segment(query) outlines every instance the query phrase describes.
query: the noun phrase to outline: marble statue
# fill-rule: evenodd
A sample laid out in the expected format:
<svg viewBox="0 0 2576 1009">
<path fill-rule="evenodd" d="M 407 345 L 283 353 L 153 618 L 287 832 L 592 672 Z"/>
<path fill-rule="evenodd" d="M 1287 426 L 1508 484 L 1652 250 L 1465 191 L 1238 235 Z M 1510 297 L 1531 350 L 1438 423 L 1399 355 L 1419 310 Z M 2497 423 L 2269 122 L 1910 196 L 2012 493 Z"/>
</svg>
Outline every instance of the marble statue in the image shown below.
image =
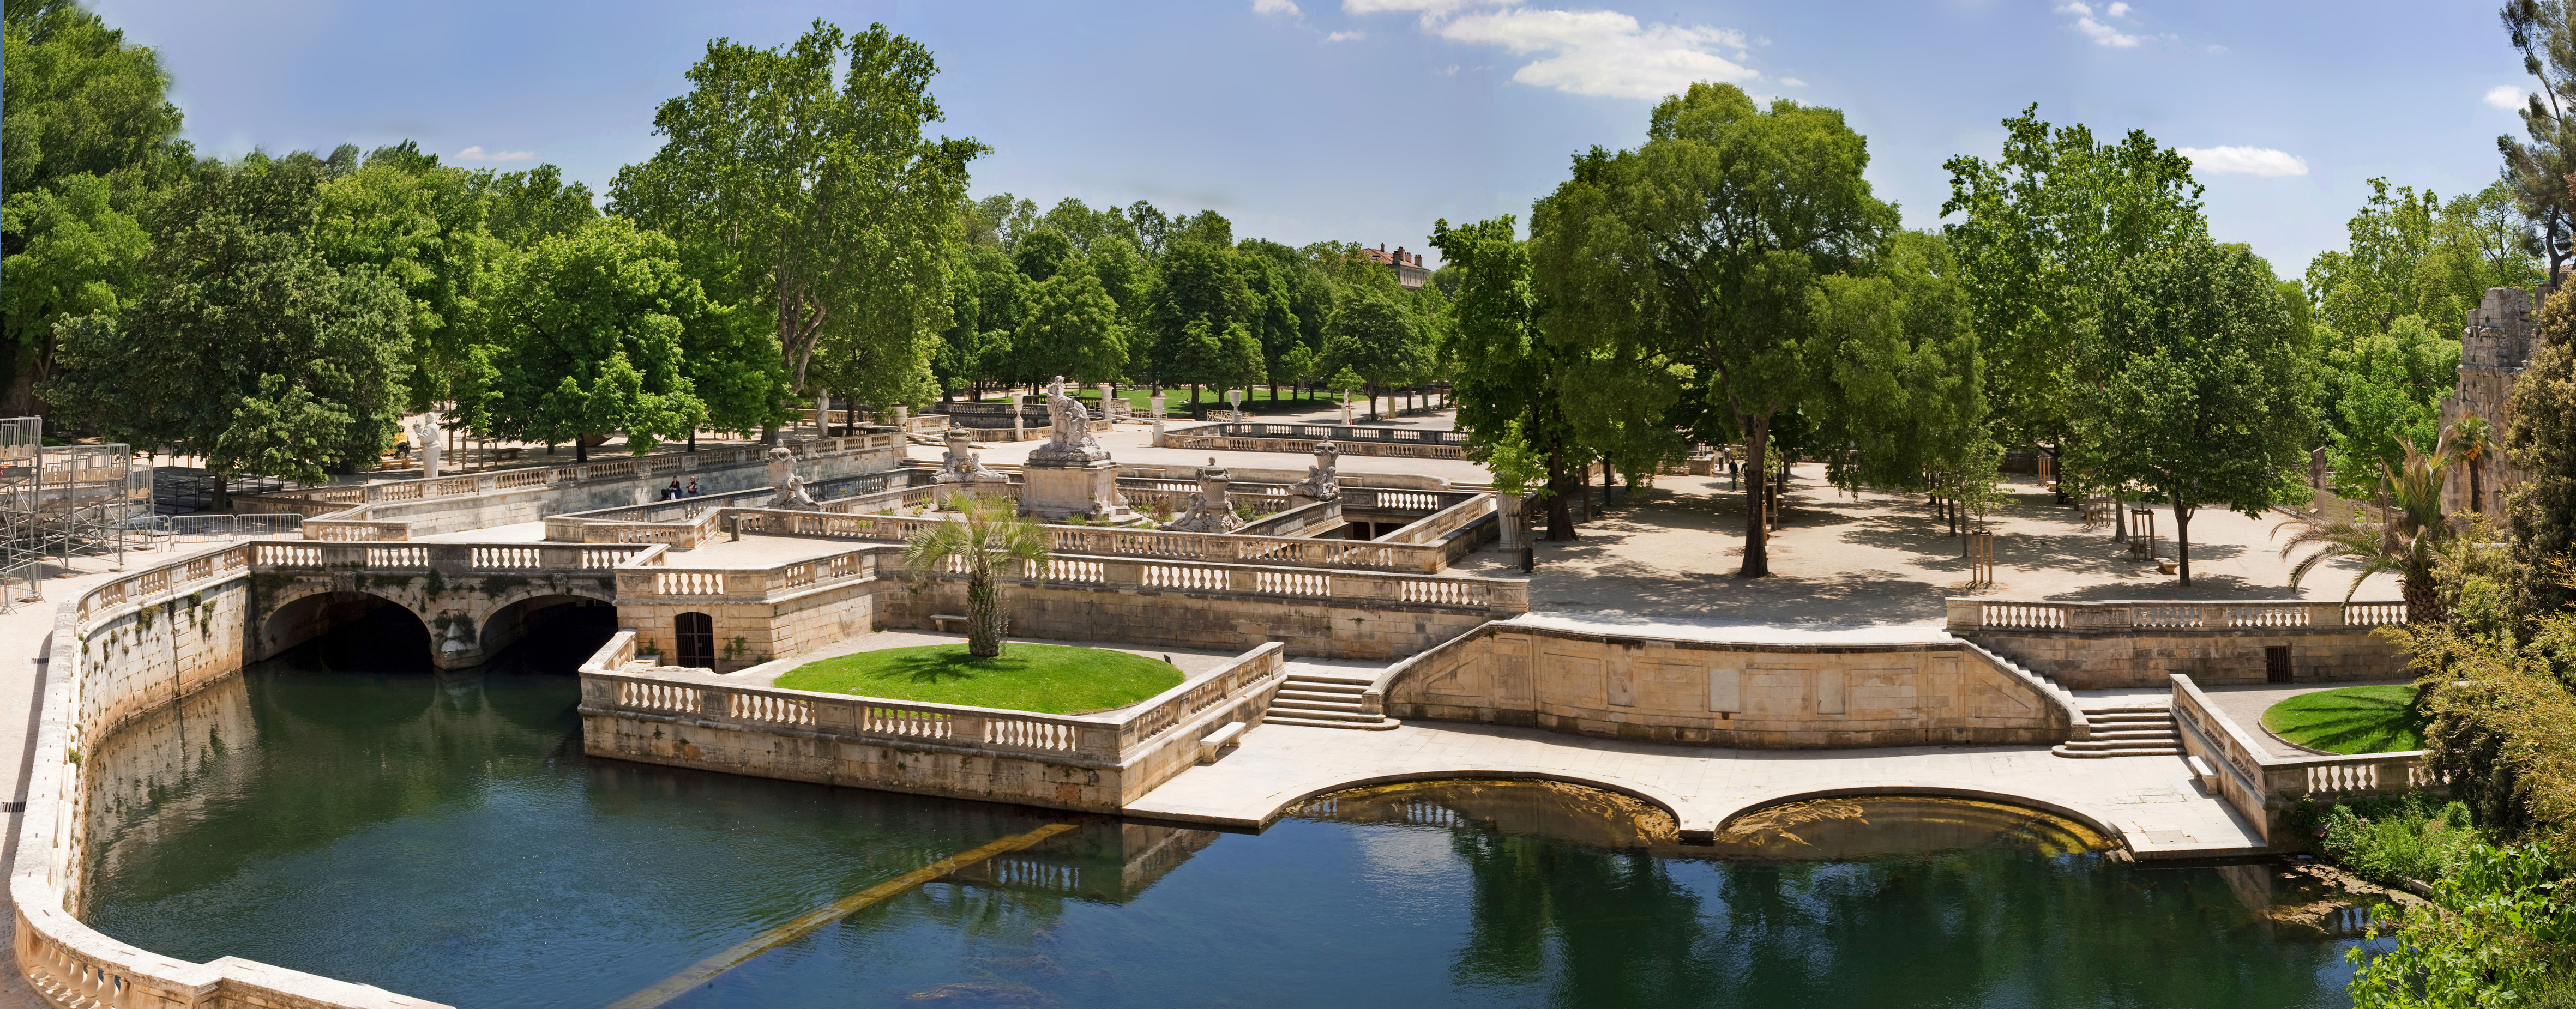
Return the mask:
<svg viewBox="0 0 2576 1009">
<path fill-rule="evenodd" d="M 772 480 L 773 498 L 769 509 L 819 511 L 820 507 L 807 490 L 807 480 L 794 470 L 794 451 L 784 446 L 772 448 L 768 454 L 768 465 Z"/>
<path fill-rule="evenodd" d="M 1050 431 L 1047 443 L 1033 450 L 1028 457 L 1031 462 L 1084 464 L 1108 459 L 1110 455 L 1091 432 L 1089 413 L 1081 403 L 1066 393 L 1064 380 L 1060 375 L 1048 387 L 1047 407 L 1050 420 Z"/>
<path fill-rule="evenodd" d="M 1306 479 L 1289 485 L 1286 490 L 1290 495 L 1309 498 L 1320 501 L 1337 499 L 1339 495 L 1337 471 L 1338 447 L 1328 440 L 1316 443 L 1313 451 L 1316 462 L 1309 469 Z"/>
<path fill-rule="evenodd" d="M 1221 467 L 1212 456 L 1207 466 L 1196 471 L 1200 482 L 1200 492 L 1187 511 L 1163 527 L 1167 529 L 1186 532 L 1223 533 L 1231 532 L 1245 525 L 1244 520 L 1233 512 L 1229 502 L 1230 471 Z"/>
</svg>

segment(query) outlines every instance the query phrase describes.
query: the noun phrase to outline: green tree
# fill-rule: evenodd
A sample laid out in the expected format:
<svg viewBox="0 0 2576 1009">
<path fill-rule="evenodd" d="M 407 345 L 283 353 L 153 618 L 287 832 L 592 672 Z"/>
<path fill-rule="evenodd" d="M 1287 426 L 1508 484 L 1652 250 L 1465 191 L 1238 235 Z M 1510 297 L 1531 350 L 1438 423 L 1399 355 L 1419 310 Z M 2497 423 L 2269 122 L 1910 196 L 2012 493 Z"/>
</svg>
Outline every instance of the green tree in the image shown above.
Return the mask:
<svg viewBox="0 0 2576 1009">
<path fill-rule="evenodd" d="M 2576 559 L 2576 301 L 2570 301 L 2570 288 L 2561 288 L 2545 300 L 2536 328 L 2538 346 L 2510 393 L 2503 448 L 2525 477 L 2508 492 L 2506 507 L 2514 532 L 2515 555 L 2529 572 L 2522 587 L 2536 612 L 2555 612 L 2576 601 L 2576 587 L 2568 586 L 2555 567 Z"/>
<path fill-rule="evenodd" d="M 1322 352 L 1324 369 L 1353 372 L 1361 379 L 1370 397 L 1370 418 L 1379 419 L 1378 396 L 1424 370 L 1430 350 L 1418 318 L 1397 298 L 1380 290 L 1350 290 L 1328 323 Z"/>
<path fill-rule="evenodd" d="M 1987 363 L 1985 389 L 2001 435 L 2021 443 L 2062 444 L 2073 426 L 2072 400 L 2090 378 L 2080 373 L 2080 363 L 2095 359 L 2092 333 L 2114 272 L 2130 258 L 2200 240 L 2207 232 L 2190 160 L 2134 129 L 2116 144 L 2101 142 L 2086 126 L 2055 127 L 2036 118 L 2036 104 L 2002 123 L 2008 136 L 1995 162 L 1964 155 L 1950 159 L 1951 197 L 1943 204 L 1944 237 L 1960 265 L 1972 323 Z"/>
<path fill-rule="evenodd" d="M 2288 582 L 2293 589 L 2322 562 L 2340 558 L 2360 561 L 2346 596 L 2347 601 L 2371 574 L 2398 573 L 2410 620 L 2436 624 L 2446 618 L 2435 579 L 2436 564 L 2456 533 L 2441 512 L 2441 497 L 2451 457 L 2439 447 L 2430 456 L 2404 441 L 2405 457 L 2399 466 L 2381 468 L 2384 511 L 2372 516 L 2316 516 L 2295 518 L 2284 527 L 2293 534 L 2280 550 L 2285 559 L 2300 548 L 2316 548 L 2292 567 Z"/>
<path fill-rule="evenodd" d="M 2554 277 L 2576 245 L 2576 195 L 2572 195 L 2567 178 L 2576 168 L 2576 94 L 2576 8 L 2561 0 L 2505 0 L 2499 13 L 2512 45 L 2523 57 L 2524 69 L 2538 85 L 2520 112 L 2527 141 L 2500 134 L 2496 142 L 2505 162 L 2505 178 L 2526 218 L 2536 231 L 2529 239 L 2548 266 L 2544 276 Z"/>
<path fill-rule="evenodd" d="M 1217 344 L 1203 335 L 1192 335 L 1191 325 L 1204 322 L 1204 333 L 1220 336 L 1234 323 L 1248 323 L 1258 311 L 1258 300 L 1237 267 L 1232 247 L 1195 240 L 1175 241 L 1157 260 L 1160 281 L 1149 316 L 1150 340 L 1144 362 L 1145 377 L 1158 392 L 1166 384 L 1201 384 L 1211 381 L 1212 350 Z"/>
<path fill-rule="evenodd" d="M 543 164 L 531 169 L 503 174 L 478 173 L 478 183 L 486 201 L 485 218 L 487 233 L 513 249 L 524 249 L 550 237 L 569 233 L 600 216 L 588 186 L 578 181 L 564 182 L 556 165 Z"/>
<path fill-rule="evenodd" d="M 1064 375 L 1083 385 L 1118 379 L 1126 363 L 1126 334 L 1117 305 L 1097 278 L 1077 265 L 1035 285 L 1029 314 L 1016 339 L 1027 348 L 1028 366 L 1034 375 Z M 1023 242 L 1023 251 L 1034 243 Z"/>
<path fill-rule="evenodd" d="M 1776 100 L 1766 112 L 1731 85 L 1696 84 L 1655 107 L 1645 146 L 1614 154 L 1597 149 L 1576 159 L 1574 177 L 1541 202 L 1533 216 L 1532 261 L 1545 308 L 1540 324 L 1551 338 L 1660 372 L 1665 361 L 1694 367 L 1743 437 L 1748 460 L 1743 576 L 1769 575 L 1761 510 L 1771 420 L 1809 394 L 1807 348 L 1822 277 L 1855 269 L 1895 225 L 1895 209 L 1875 198 L 1862 174 L 1867 162 L 1866 142 L 1835 111 Z"/>
<path fill-rule="evenodd" d="M 937 69 L 928 49 L 877 24 L 853 37 L 818 19 L 803 37 L 777 49 L 756 49 L 718 38 L 687 74 L 693 88 L 656 111 L 655 130 L 666 142 L 648 162 L 620 170 L 612 187 L 614 208 L 687 244 L 723 249 L 724 276 L 701 277 L 727 304 L 762 305 L 770 314 L 791 391 L 810 394 L 809 369 L 829 339 L 833 388 L 868 402 L 889 403 L 925 400 L 932 385 L 927 359 L 947 324 L 950 243 L 971 160 L 988 149 L 971 139 L 927 139 L 923 127 L 944 118 L 926 85 Z"/>
<path fill-rule="evenodd" d="M 2116 271 L 2100 315 L 2101 345 L 2086 370 L 2100 379 L 2082 388 L 2077 401 L 2081 449 L 2077 457 L 2114 483 L 2134 483 L 2151 489 L 2173 509 L 2183 585 L 2191 585 L 2188 523 L 2199 507 L 2215 505 L 2256 518 L 2304 487 L 2295 476 L 2314 428 L 2308 333 L 2266 264 L 2245 248 L 2202 241 L 2135 258 Z"/>
<path fill-rule="evenodd" d="M 1042 578 L 1050 559 L 1046 527 L 1019 514 L 1016 500 L 1006 496 L 982 498 L 962 494 L 959 505 L 963 521 L 943 522 L 910 536 L 904 543 L 903 558 L 909 579 L 920 584 L 959 566 L 967 578 L 968 655 L 983 659 L 1001 656 L 1008 631 L 1008 609 L 998 577 L 1003 569 L 1015 565 Z"/>
<path fill-rule="evenodd" d="M 114 315 L 101 313 L 65 320 L 58 330 L 61 373 L 39 391 L 112 439 L 179 454 L 199 455 L 217 478 L 257 475 L 318 482 L 326 469 L 368 460 L 390 443 L 407 396 L 412 344 L 407 328 L 413 311 L 399 281 L 366 264 L 335 268 L 312 240 L 321 208 L 322 163 L 306 155 L 276 160 L 255 154 L 236 164 L 202 162 L 153 214 L 153 249 L 142 268 L 151 285 Z"/>
<path fill-rule="evenodd" d="M 313 240 L 335 266 L 370 265 L 403 285 L 413 305 L 409 328 L 420 355 L 411 385 L 411 409 L 426 409 L 433 402 L 452 399 L 452 384 L 464 365 L 471 339 L 469 323 L 486 261 L 498 248 L 485 229 L 486 200 L 477 174 L 441 166 L 408 141 L 375 151 L 359 166 L 325 182 Z"/>
<path fill-rule="evenodd" d="M 612 216 L 595 221 L 574 232 L 549 238 L 505 264 L 494 281 L 488 334 L 474 352 L 474 367 L 458 398 L 474 428 L 503 438 L 576 444 L 578 460 L 588 459 L 582 438 L 622 430 L 635 453 L 648 452 L 656 440 L 683 437 L 707 419 L 683 364 L 684 332 L 692 326 L 723 325 L 722 313 L 709 305 L 697 282 L 683 274 L 674 241 Z"/>
<path fill-rule="evenodd" d="M 2441 336 L 2416 315 L 2397 316 L 2385 333 L 2367 331 L 2350 337 L 2330 332 L 2317 334 L 2320 340 L 2345 342 L 2318 355 L 2320 409 L 2339 494 L 2362 500 L 2373 494 L 2384 468 L 2401 465 L 2405 457 L 2400 441 L 2429 446 L 2439 440 L 2439 401 L 2454 389 L 2460 353 L 2459 341 Z"/>
<path fill-rule="evenodd" d="M 1589 457 L 1578 445 L 1563 409 L 1564 351 L 1547 340 L 1537 326 L 1539 311 L 1527 243 L 1516 238 L 1513 218 L 1504 216 L 1453 228 L 1444 219 L 1435 223 L 1431 241 L 1458 280 L 1454 301 L 1455 326 L 1449 353 L 1455 363 L 1453 394 L 1468 454 L 1492 471 L 1496 488 L 1517 495 L 1543 484 L 1549 539 L 1562 542 L 1576 537 L 1567 500 L 1581 489 L 1575 467 Z"/>
<path fill-rule="evenodd" d="M 1984 363 L 1955 260 L 1939 235 L 1908 231 L 1893 235 L 1867 275 L 1826 277 L 1811 368 L 1822 377 L 1812 413 L 1822 423 L 1814 441 L 1852 449 L 1827 455 L 1828 480 L 1847 490 L 1867 486 L 1909 492 L 1932 490 L 1970 505 L 1989 505 L 2000 448 L 1988 429 Z"/>
<path fill-rule="evenodd" d="M 94 13 L 65 0 L 26 0 L 7 5 L 0 24 L 6 53 L 0 55 L 0 233 L 0 336 L 0 413 L 36 412 L 30 385 L 51 371 L 53 333 L 59 320 L 101 313 L 114 314 L 143 287 L 144 228 L 136 218 L 189 167 L 188 146 L 178 139 L 182 115 L 167 99 L 168 79 L 153 49 L 129 44 Z"/>
</svg>

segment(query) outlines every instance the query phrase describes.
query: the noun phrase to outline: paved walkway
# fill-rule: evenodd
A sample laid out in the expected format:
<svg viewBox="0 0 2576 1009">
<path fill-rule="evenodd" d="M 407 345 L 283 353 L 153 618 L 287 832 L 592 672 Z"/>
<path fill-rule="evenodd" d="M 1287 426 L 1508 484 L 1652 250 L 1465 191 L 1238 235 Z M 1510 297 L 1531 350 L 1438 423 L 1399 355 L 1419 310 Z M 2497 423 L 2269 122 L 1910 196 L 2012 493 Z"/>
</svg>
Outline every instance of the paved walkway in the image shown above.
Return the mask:
<svg viewBox="0 0 2576 1009">
<path fill-rule="evenodd" d="M 1264 724 L 1245 734 L 1241 746 L 1212 764 L 1191 768 L 1125 809 L 1136 816 L 1237 828 L 1264 828 L 1295 802 L 1326 791 L 1388 781 L 1484 777 L 1542 778 L 1599 786 L 1652 800 L 1674 813 L 1686 837 L 1705 836 L 1741 812 L 1793 798 L 1879 791 L 1995 798 L 2069 815 L 2121 836 L 2140 859 L 2219 857 L 2263 850 L 2261 838 L 2221 800 L 2201 794 L 2179 757 L 2136 757 L 2090 760 L 2059 759 L 2040 747 L 1915 747 L 1862 750 L 1770 751 L 1717 749 L 1602 740 L 1542 731 L 1415 721 L 1389 731 L 1358 731 Z"/>
</svg>

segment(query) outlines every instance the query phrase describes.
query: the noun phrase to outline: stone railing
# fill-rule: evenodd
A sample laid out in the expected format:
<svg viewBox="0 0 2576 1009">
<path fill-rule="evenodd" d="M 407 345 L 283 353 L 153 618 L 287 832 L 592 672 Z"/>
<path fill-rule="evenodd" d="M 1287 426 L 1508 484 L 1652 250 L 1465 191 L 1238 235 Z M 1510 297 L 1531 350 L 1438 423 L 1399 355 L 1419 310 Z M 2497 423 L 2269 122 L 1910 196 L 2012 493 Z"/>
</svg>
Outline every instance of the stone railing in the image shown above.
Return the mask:
<svg viewBox="0 0 2576 1009">
<path fill-rule="evenodd" d="M 2088 632 L 2295 629 L 2359 629 L 2407 623 L 2403 602 L 2279 601 L 2189 602 L 2139 601 L 2069 602 L 1960 598 L 1947 599 L 1947 628 L 1952 632 L 1988 630 Z"/>
<path fill-rule="evenodd" d="M 1431 445 L 1462 447 L 1465 443 L 1465 435 L 1458 431 L 1346 425 L 1257 422 L 1227 422 L 1192 428 L 1177 433 L 1265 439 L 1288 438 L 1311 442 L 1329 440 L 1342 447 L 1346 443 L 1376 444 L 1381 443 Z"/>
<path fill-rule="evenodd" d="M 2428 767 L 2423 750 L 2373 754 L 2277 757 L 2219 711 L 2188 675 L 2172 676 L 2172 706 L 2186 756 L 2199 757 L 2214 767 L 2218 792 L 2271 843 L 2285 843 L 2283 814 L 2302 798 L 2322 802 L 2436 787 L 2444 783 Z"/>
<path fill-rule="evenodd" d="M 1438 543 L 1451 534 L 1496 511 L 1495 494 L 1474 494 L 1459 506 L 1443 508 L 1420 520 L 1379 538 L 1378 542 L 1387 543 L 1423 544 Z M 1370 496 L 1384 498 L 1424 492 L 1373 491 Z"/>
<path fill-rule="evenodd" d="M 168 606 L 214 591 L 248 575 L 260 544 L 242 544 L 153 568 L 99 586 L 61 607 L 54 630 L 50 672 L 39 700 L 39 722 L 10 889 L 15 908 L 14 950 L 20 973 L 42 1000 L 61 1009 L 80 1007 L 366 1009 L 431 1009 L 435 1004 L 374 988 L 229 956 L 201 964 L 157 954 L 108 937 L 80 921 L 70 910 L 82 888 L 87 854 L 85 812 L 89 789 L 80 752 L 151 701 L 137 690 L 170 690 L 182 672 L 165 668 L 146 676 L 120 675 L 108 648 L 92 648 L 86 640 L 93 628 L 115 623 L 130 628 L 143 608 Z M 235 666 L 191 668 L 187 674 L 198 679 L 229 673 Z"/>
<path fill-rule="evenodd" d="M 1191 731 L 1214 719 L 1260 715 L 1243 709 L 1276 687 L 1284 675 L 1284 648 L 1276 642 L 1262 644 L 1221 667 L 1191 677 L 1159 695 L 1115 711 L 1089 715 L 1057 715 L 910 700 L 898 700 L 745 685 L 714 674 L 634 667 L 636 631 L 625 629 L 580 667 L 583 715 L 664 720 L 754 735 L 781 735 L 855 742 L 900 750 L 1025 759 L 1052 766 L 1146 773 L 1120 787 L 1140 795 L 1195 760 L 1197 739 Z M 1040 794 L 1017 797 L 1050 805 L 1069 805 Z"/>
<path fill-rule="evenodd" d="M 434 571 L 464 574 L 520 574 L 543 571 L 607 571 L 651 548 L 631 545 L 570 545 L 431 543 L 372 545 L 346 545 L 306 542 L 258 542 L 236 548 L 249 552 L 251 567 L 262 569 L 308 570 L 351 569 L 373 573 L 381 571 Z"/>
<path fill-rule="evenodd" d="M 693 452 L 670 452 L 552 467 L 535 467 L 442 477 L 244 495 L 237 499 L 244 512 L 285 512 L 305 515 L 307 538 L 340 541 L 396 539 L 408 536 L 409 523 L 371 520 L 370 506 L 446 500 L 464 500 L 504 492 L 611 481 L 645 480 L 765 464 L 768 450 L 761 445 Z M 850 437 L 808 440 L 794 444 L 800 460 L 868 453 L 903 452 L 903 436 L 888 429 Z"/>
<path fill-rule="evenodd" d="M 1351 568 L 1432 575 L 1447 566 L 1448 548 L 1441 543 L 1411 544 L 1347 540 L 1141 530 L 1112 527 L 1047 525 L 1051 550 L 1061 554 L 1329 568 Z M 731 516 L 742 533 L 899 542 L 951 519 L 892 515 L 856 515 L 770 510 L 726 509 L 710 520 Z"/>
<path fill-rule="evenodd" d="M 1213 425 L 1163 433 L 1160 447 L 1195 450 L 1270 452 L 1310 452 L 1317 438 L 1284 436 L 1272 437 L 1254 437 L 1212 432 L 1210 428 L 1257 427 L 1297 428 L 1303 425 L 1263 425 L 1246 423 Z M 1464 459 L 1463 447 L 1423 440 L 1333 440 L 1343 455 L 1437 459 Z M 1444 433 L 1393 429 L 1392 434 L 1428 435 Z M 1388 429 L 1362 429 L 1343 430 L 1384 431 Z"/>
<path fill-rule="evenodd" d="M 1515 580 L 1413 575 L 1374 572 L 1285 570 L 1257 566 L 1091 555 L 1059 550 L 1041 573 L 1023 568 L 1001 575 L 1006 583 L 1049 587 L 1171 591 L 1302 601 L 1370 602 L 1471 610 L 1507 615 L 1528 611 L 1527 582 Z M 900 569 L 895 548 L 876 545 L 793 565 L 754 568 L 690 568 L 674 566 L 662 547 L 647 547 L 617 569 L 620 601 L 767 600 L 830 582 L 875 577 Z M 799 522 L 843 518 L 773 512 L 766 516 L 801 516 Z M 929 523 L 943 520 L 869 518 L 875 522 Z M 943 579 L 963 581 L 963 572 L 953 564 Z M 829 565 L 810 575 L 797 575 L 799 566 Z"/>
</svg>

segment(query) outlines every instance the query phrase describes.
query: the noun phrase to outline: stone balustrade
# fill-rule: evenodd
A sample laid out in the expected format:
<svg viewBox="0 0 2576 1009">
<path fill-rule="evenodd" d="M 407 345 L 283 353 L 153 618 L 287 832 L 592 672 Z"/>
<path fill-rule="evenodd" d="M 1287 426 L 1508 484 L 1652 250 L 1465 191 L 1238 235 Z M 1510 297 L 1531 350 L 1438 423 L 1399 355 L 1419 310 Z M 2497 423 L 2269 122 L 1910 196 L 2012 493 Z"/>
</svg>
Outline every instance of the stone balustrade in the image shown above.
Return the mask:
<svg viewBox="0 0 2576 1009">
<path fill-rule="evenodd" d="M 2277 757 L 2219 711 L 2190 676 L 2179 674 L 2172 676 L 2172 706 L 2186 756 L 2200 757 L 2214 767 L 2216 791 L 2270 842 L 2282 843 L 2285 811 L 2302 799 L 2325 803 L 2347 798 L 2437 787 L 2444 783 L 2427 764 L 2428 751 L 2419 750 L 2374 754 Z"/>
<path fill-rule="evenodd" d="M 371 573 L 429 571 L 463 574 L 525 574 L 533 572 L 608 571 L 648 548 L 625 545 L 583 545 L 423 543 L 390 545 L 277 542 L 259 542 L 234 548 L 248 553 L 252 567 L 282 570 L 319 570 L 346 569 Z"/>
<path fill-rule="evenodd" d="M 365 986 L 233 957 L 194 964 L 123 943 L 91 928 L 72 913 L 82 894 L 88 856 L 86 806 L 91 790 L 81 751 L 125 722 L 241 667 L 240 627 L 251 606 L 247 583 L 264 544 L 241 544 L 160 565 L 100 585 L 60 607 L 43 691 L 10 892 L 15 908 L 13 951 L 23 979 L 43 1001 L 58 1007 L 373 1009 L 436 1009 L 437 1004 Z M 328 546 L 303 549 L 341 551 L 366 548 Z"/>
<path fill-rule="evenodd" d="M 2361 629 L 2406 623 L 2405 604 L 2393 601 L 2361 602 L 2282 600 L 2212 602 L 2124 601 L 2078 602 L 1953 598 L 1947 600 L 1947 626 L 1952 632 L 1988 630 L 2117 631 L 2136 629 L 2177 630 L 2228 630 L 2276 628 Z"/>
<path fill-rule="evenodd" d="M 1258 720 L 1284 676 L 1283 646 L 1271 642 L 1140 703 L 1099 715 L 1063 715 L 744 685 L 713 674 L 636 666 L 637 631 L 622 631 L 580 668 L 585 747 L 595 755 L 770 777 L 1111 813 L 1196 761 L 1198 737 L 1222 722 Z"/>
</svg>

